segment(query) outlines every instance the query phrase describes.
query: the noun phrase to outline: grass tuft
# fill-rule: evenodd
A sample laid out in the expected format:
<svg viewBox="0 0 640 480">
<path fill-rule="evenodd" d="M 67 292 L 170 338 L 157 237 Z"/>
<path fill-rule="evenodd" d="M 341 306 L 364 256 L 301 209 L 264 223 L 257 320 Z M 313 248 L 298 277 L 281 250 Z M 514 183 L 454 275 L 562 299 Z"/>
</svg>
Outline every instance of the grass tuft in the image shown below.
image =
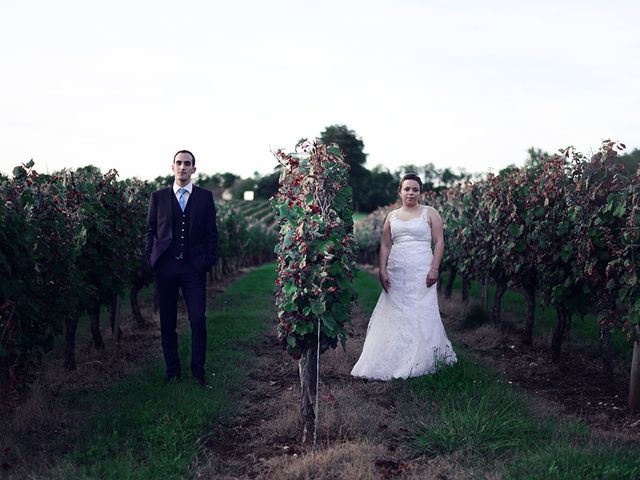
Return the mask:
<svg viewBox="0 0 640 480">
<path fill-rule="evenodd" d="M 628 446 L 594 445 L 588 445 L 582 448 L 578 448 L 569 441 L 555 442 L 534 451 L 529 455 L 522 456 L 512 463 L 507 478 L 515 480 L 562 480 L 566 479 L 595 480 L 630 480 L 640 478 L 640 466 L 637 447 L 630 450 Z"/>
<path fill-rule="evenodd" d="M 418 453 L 430 456 L 453 453 L 459 450 L 478 456 L 487 456 L 498 457 L 534 441 L 542 426 L 529 417 L 526 406 L 513 390 L 506 388 L 497 376 L 471 362 L 468 357 L 460 352 L 457 365 L 443 368 L 434 375 L 420 377 L 410 381 L 410 387 L 413 399 L 430 399 L 435 405 L 433 411 L 421 416 L 420 420 L 412 419 L 413 447 Z"/>
<path fill-rule="evenodd" d="M 408 432 L 409 446 L 419 455 L 431 457 L 456 453 L 462 454 L 469 467 L 478 468 L 490 461 L 494 470 L 501 470 L 504 478 L 514 479 L 640 479 L 640 448 L 635 444 L 622 445 L 620 441 L 599 436 L 581 422 L 570 418 L 550 416 L 542 417 L 533 413 L 532 398 L 503 379 L 499 374 L 475 363 L 464 349 L 455 346 L 458 356 L 458 364 L 440 369 L 436 374 L 420 377 L 407 382 L 403 409 Z"/>
</svg>

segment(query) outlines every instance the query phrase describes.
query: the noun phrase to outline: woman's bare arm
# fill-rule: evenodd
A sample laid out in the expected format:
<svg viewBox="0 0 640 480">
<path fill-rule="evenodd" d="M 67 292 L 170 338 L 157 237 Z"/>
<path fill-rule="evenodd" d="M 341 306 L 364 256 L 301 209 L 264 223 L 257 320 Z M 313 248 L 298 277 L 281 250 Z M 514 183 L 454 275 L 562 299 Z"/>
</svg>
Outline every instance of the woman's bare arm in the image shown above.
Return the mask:
<svg viewBox="0 0 640 480">
<path fill-rule="evenodd" d="M 387 292 L 390 284 L 387 272 L 387 264 L 392 244 L 391 236 L 389 214 L 384 222 L 379 255 L 379 276 L 380 282 L 384 290 Z"/>
<path fill-rule="evenodd" d="M 439 268 L 444 252 L 444 239 L 443 232 L 444 224 L 442 219 L 438 212 L 432 207 L 427 207 L 427 212 L 431 229 L 432 240 L 434 244 L 434 250 L 431 268 L 426 278 L 427 287 L 430 287 L 437 282 L 439 274 Z"/>
</svg>

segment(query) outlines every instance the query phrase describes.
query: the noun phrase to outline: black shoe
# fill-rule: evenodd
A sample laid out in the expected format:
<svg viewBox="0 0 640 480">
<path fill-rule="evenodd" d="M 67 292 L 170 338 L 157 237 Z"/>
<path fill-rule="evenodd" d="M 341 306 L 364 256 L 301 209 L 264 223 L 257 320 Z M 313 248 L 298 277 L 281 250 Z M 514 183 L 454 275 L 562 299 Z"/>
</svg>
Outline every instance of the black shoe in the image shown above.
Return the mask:
<svg viewBox="0 0 640 480">
<path fill-rule="evenodd" d="M 201 378 L 196 378 L 197 383 L 198 381 L 199 386 L 205 389 L 213 389 L 213 386 L 203 377 Z"/>
</svg>

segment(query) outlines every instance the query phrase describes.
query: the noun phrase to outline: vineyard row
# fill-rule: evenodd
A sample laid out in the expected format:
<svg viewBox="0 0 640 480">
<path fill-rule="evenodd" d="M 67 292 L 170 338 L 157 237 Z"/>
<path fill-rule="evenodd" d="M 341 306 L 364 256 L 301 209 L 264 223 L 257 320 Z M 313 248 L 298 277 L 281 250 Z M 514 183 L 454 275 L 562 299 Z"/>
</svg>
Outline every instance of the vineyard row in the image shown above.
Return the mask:
<svg viewBox="0 0 640 480">
<path fill-rule="evenodd" d="M 31 163 L 14 169 L 13 178 L 0 178 L 0 390 L 24 379 L 29 367 L 53 346 L 54 338 L 64 332 L 65 348 L 65 366 L 70 369 L 75 367 L 75 339 L 78 320 L 85 312 L 89 315 L 94 344 L 98 349 L 104 346 L 100 330 L 99 314 L 101 305 L 116 306 L 115 300 L 128 292 L 134 317 L 140 326 L 144 325 L 137 299 L 140 290 L 151 283 L 152 274 L 144 258 L 144 239 L 148 201 L 152 192 L 161 186 L 133 179 L 119 180 L 116 172 L 112 170 L 104 174 L 92 167 L 46 175 L 38 174 Z M 260 220 L 242 213 L 233 203 L 217 202 L 218 244 L 219 259 L 210 273 L 210 278 L 218 278 L 244 266 L 259 264 L 274 258 L 273 248 L 277 240 L 277 231 Z M 112 330 L 115 322 L 115 308 L 111 308 Z"/>
</svg>

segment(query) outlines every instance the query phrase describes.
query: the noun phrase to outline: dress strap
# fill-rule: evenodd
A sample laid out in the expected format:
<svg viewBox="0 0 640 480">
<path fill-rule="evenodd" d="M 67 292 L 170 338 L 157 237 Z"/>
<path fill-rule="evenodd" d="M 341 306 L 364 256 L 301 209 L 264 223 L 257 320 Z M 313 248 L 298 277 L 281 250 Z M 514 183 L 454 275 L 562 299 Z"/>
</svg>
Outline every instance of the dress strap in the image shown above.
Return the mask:
<svg viewBox="0 0 640 480">
<path fill-rule="evenodd" d="M 421 216 L 430 226 L 430 223 L 427 211 L 428 209 L 429 208 L 425 205 L 422 209 L 422 213 Z"/>
</svg>

